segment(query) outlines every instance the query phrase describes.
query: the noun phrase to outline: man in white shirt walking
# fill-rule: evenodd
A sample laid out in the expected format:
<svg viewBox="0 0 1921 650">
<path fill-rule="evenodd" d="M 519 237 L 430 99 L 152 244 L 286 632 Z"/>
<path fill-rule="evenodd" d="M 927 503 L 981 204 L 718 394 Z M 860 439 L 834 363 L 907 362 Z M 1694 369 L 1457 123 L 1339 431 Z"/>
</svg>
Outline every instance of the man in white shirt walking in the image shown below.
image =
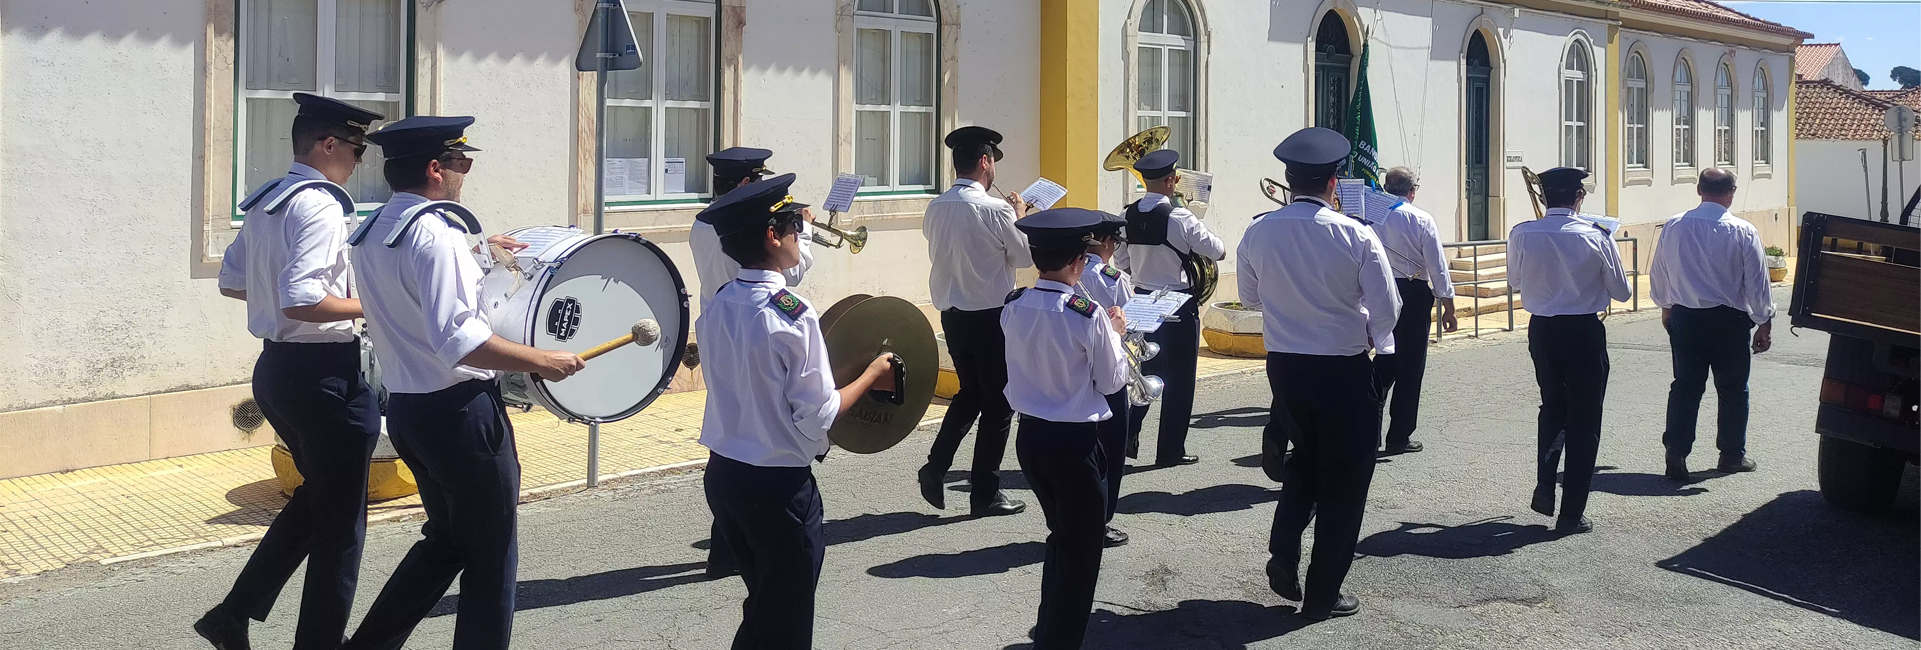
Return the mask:
<svg viewBox="0 0 1921 650">
<path fill-rule="evenodd" d="M 1017 193 L 1004 200 L 988 195 L 995 179 L 995 162 L 1002 158 L 1000 134 L 984 127 L 968 126 L 949 133 L 943 142 L 950 148 L 958 178 L 951 188 L 930 203 L 922 221 L 931 261 L 930 294 L 940 316 L 948 350 L 960 383 L 924 465 L 917 474 L 921 496 L 936 508 L 945 509 L 944 476 L 969 429 L 978 417 L 979 425 L 971 470 L 970 505 L 974 516 L 1012 515 L 1023 511 L 1026 504 L 1008 499 L 1000 490 L 999 472 L 1014 414 L 1003 392 L 1007 383 L 1005 340 L 999 323 L 1006 296 L 1014 289 L 1014 270 L 1033 265 L 1026 238 L 1014 225 L 1028 209 Z"/>
<path fill-rule="evenodd" d="M 1456 330 L 1455 293 L 1432 215 L 1413 205 L 1419 181 L 1412 170 L 1398 166 L 1385 173 L 1384 190 L 1405 200 L 1381 222 L 1370 225 L 1386 250 L 1402 305 L 1395 331 L 1395 353 L 1376 355 L 1374 373 L 1376 385 L 1383 399 L 1392 393 L 1383 450 L 1390 454 L 1422 451 L 1423 444 L 1410 439 L 1417 425 L 1419 403 L 1427 354 L 1430 317 L 1437 300 L 1441 307 L 1440 321 L 1445 331 Z"/>
<path fill-rule="evenodd" d="M 1562 477 L 1563 498 L 1556 530 L 1566 534 L 1588 532 L 1593 524 L 1584 516 L 1598 451 L 1609 364 L 1605 327 L 1597 315 L 1613 301 L 1632 297 L 1612 234 L 1577 214 L 1586 193 L 1583 182 L 1589 173 L 1575 168 L 1555 168 L 1539 175 L 1546 211 L 1542 218 L 1517 224 L 1511 231 L 1507 252 L 1510 284 L 1519 290 L 1531 318 L 1528 339 L 1542 400 L 1537 429 L 1537 483 L 1530 508 L 1548 517 L 1555 514 L 1555 479 L 1564 449 L 1567 462 Z"/>
<path fill-rule="evenodd" d="M 1735 176 L 1724 170 L 1711 167 L 1700 174 L 1696 187 L 1702 204 L 1665 222 L 1652 262 L 1650 296 L 1662 309 L 1662 320 L 1670 336 L 1675 380 L 1671 384 L 1663 443 L 1666 448 L 1666 476 L 1678 481 L 1690 480 L 1686 461 L 1695 441 L 1700 403 L 1711 371 L 1718 398 L 1717 445 L 1720 454 L 1717 469 L 1725 473 L 1754 471 L 1756 464 L 1744 454 L 1749 402 L 1750 351 L 1758 355 L 1771 347 L 1771 320 L 1774 314 L 1762 243 L 1755 226 L 1729 212 L 1736 190 Z"/>
</svg>

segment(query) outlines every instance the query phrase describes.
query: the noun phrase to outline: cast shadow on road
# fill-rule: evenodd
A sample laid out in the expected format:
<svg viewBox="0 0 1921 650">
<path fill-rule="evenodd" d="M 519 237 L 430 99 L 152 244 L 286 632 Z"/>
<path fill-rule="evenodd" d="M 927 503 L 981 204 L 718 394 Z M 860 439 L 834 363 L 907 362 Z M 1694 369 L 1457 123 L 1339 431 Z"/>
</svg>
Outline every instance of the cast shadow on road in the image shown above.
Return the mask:
<svg viewBox="0 0 1921 650">
<path fill-rule="evenodd" d="M 943 476 L 943 483 L 948 485 L 947 490 L 957 492 L 971 492 L 970 480 L 971 472 L 962 470 L 950 470 Z M 1002 470 L 1000 473 L 1001 489 L 1031 490 L 1020 470 Z"/>
<path fill-rule="evenodd" d="M 1116 513 L 1133 514 L 1161 513 L 1185 516 L 1190 516 L 1246 510 L 1277 499 L 1279 492 L 1268 488 L 1243 484 L 1225 484 L 1206 487 L 1178 494 L 1156 491 L 1138 492 L 1124 495 L 1115 507 Z"/>
<path fill-rule="evenodd" d="M 1045 544 L 1037 540 L 951 553 L 930 553 L 870 567 L 866 573 L 880 578 L 956 578 L 1005 573 L 1017 567 L 1039 564 L 1044 560 Z"/>
<path fill-rule="evenodd" d="M 1237 407 L 1209 413 L 1194 414 L 1190 429 L 1207 429 L 1225 427 L 1246 427 L 1263 426 L 1267 423 L 1269 408 Z"/>
<path fill-rule="evenodd" d="M 1657 563 L 1663 569 L 1718 583 L 1770 599 L 1911 639 L 1921 639 L 1921 560 L 1914 551 L 1921 542 L 1911 495 L 1893 515 L 1873 516 L 1842 511 L 1826 503 L 1815 490 L 1786 492 L 1685 552 Z M 1912 481 L 1902 489 L 1912 495 Z"/>
<path fill-rule="evenodd" d="M 1661 474 L 1638 473 L 1611 471 L 1619 468 L 1599 465 L 1592 480 L 1592 491 L 1628 496 L 1690 496 L 1705 493 L 1709 490 L 1697 484 L 1726 474 L 1703 472 L 1692 473 L 1687 483 L 1677 482 Z"/>
<path fill-rule="evenodd" d="M 668 565 L 632 568 L 560 579 L 524 580 L 516 584 L 515 611 L 524 611 L 632 596 L 676 586 L 705 581 L 703 562 L 694 562 Z M 448 616 L 456 613 L 459 600 L 458 594 L 444 596 L 429 613 L 428 617 Z"/>
<path fill-rule="evenodd" d="M 1456 526 L 1428 523 L 1402 522 L 1398 528 L 1374 534 L 1360 541 L 1356 549 L 1359 554 L 1377 557 L 1390 557 L 1408 555 L 1448 559 L 1465 559 L 1508 555 L 1526 546 L 1559 538 L 1549 527 L 1538 525 L 1518 525 L 1511 522 L 1512 517 L 1502 516 Z"/>
<path fill-rule="evenodd" d="M 927 528 L 935 527 L 970 520 L 966 517 L 947 517 L 915 512 L 893 512 L 895 513 L 863 514 L 845 519 L 827 521 L 823 526 L 825 540 L 828 545 L 835 545 L 865 541 L 881 537 L 908 533 Z M 694 548 L 704 550 L 711 548 L 711 540 L 703 539 L 690 544 Z"/>
<path fill-rule="evenodd" d="M 1129 650 L 1244 650 L 1253 644 L 1278 638 L 1313 623 L 1308 619 L 1293 615 L 1296 609 L 1290 605 L 1266 606 L 1247 601 L 1187 600 L 1171 609 L 1124 616 L 1105 607 L 1090 614 L 1084 648 L 1125 648 Z M 1009 645 L 1003 650 L 1031 650 L 1032 644 Z"/>
</svg>

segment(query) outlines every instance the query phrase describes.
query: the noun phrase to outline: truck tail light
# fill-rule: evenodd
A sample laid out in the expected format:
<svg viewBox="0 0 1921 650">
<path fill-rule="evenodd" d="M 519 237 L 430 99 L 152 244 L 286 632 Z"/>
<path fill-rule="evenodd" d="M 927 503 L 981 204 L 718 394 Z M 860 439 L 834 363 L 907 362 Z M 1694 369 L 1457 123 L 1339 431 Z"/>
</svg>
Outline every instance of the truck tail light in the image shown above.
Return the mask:
<svg viewBox="0 0 1921 650">
<path fill-rule="evenodd" d="M 1824 378 L 1819 397 L 1819 402 L 1857 410 L 1872 412 L 1886 418 L 1895 419 L 1903 419 L 1906 413 L 1902 396 L 1896 393 L 1886 393 L 1830 378 Z"/>
</svg>

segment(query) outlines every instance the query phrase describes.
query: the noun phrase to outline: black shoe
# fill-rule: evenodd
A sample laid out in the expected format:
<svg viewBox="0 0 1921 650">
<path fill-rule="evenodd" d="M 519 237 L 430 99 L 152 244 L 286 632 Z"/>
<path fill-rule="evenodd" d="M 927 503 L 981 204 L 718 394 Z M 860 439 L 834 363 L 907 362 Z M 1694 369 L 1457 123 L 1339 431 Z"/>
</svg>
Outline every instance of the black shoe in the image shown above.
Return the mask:
<svg viewBox="0 0 1921 650">
<path fill-rule="evenodd" d="M 1350 595 L 1342 594 L 1332 606 L 1328 608 L 1313 607 L 1315 608 L 1302 607 L 1301 615 L 1313 620 L 1326 620 L 1330 618 L 1350 616 L 1359 612 L 1361 608 L 1358 598 Z"/>
<path fill-rule="evenodd" d="M 930 464 L 922 467 L 918 472 L 918 480 L 921 496 L 933 507 L 940 510 L 945 510 L 944 476 L 946 472 L 945 468 L 939 468 Z"/>
<path fill-rule="evenodd" d="M 1736 473 L 1751 472 L 1757 470 L 1757 464 L 1753 461 L 1745 457 L 1733 458 L 1723 457 L 1717 465 L 1717 470 L 1726 473 Z"/>
<path fill-rule="evenodd" d="M 1103 545 L 1104 548 L 1112 548 L 1126 545 L 1129 541 L 1129 536 L 1124 532 L 1109 526 L 1106 530 Z"/>
<path fill-rule="evenodd" d="M 1385 455 L 1395 455 L 1409 453 L 1415 453 L 1423 451 L 1424 446 L 1421 442 L 1415 441 L 1409 441 L 1404 444 L 1398 446 L 1390 445 L 1383 450 Z"/>
<path fill-rule="evenodd" d="M 1199 462 L 1199 457 L 1194 455 L 1183 455 L 1170 459 L 1157 459 L 1156 465 L 1163 467 L 1167 467 L 1189 465 L 1195 464 Z"/>
<path fill-rule="evenodd" d="M 1686 464 L 1686 456 L 1669 453 L 1666 457 L 1666 463 L 1665 476 L 1672 480 L 1685 483 L 1690 481 L 1690 474 Z"/>
<path fill-rule="evenodd" d="M 1297 566 L 1290 566 L 1270 558 L 1266 568 L 1270 589 L 1276 594 L 1285 599 L 1298 602 L 1302 599 L 1303 594 Z"/>
<path fill-rule="evenodd" d="M 707 580 L 717 580 L 740 575 L 739 567 L 729 566 L 720 566 L 709 564 L 705 570 L 704 575 Z"/>
<path fill-rule="evenodd" d="M 215 607 L 193 624 L 193 630 L 211 644 L 217 650 L 252 650 L 248 636 L 248 623 L 247 618 L 231 613 L 223 603 Z"/>
<path fill-rule="evenodd" d="M 1013 515 L 1023 512 L 1027 506 L 1024 502 L 1008 499 L 1004 493 L 997 493 L 992 501 L 973 505 L 971 513 L 973 517 L 984 517 Z"/>
<path fill-rule="evenodd" d="M 1552 485 L 1538 486 L 1534 491 L 1530 507 L 1534 511 L 1544 516 L 1553 516 L 1555 508 L 1555 491 Z"/>
<path fill-rule="evenodd" d="M 1561 519 L 1557 524 L 1555 531 L 1560 534 L 1565 535 L 1571 535 L 1589 532 L 1593 530 L 1593 523 L 1583 515 L 1576 520 Z"/>
</svg>

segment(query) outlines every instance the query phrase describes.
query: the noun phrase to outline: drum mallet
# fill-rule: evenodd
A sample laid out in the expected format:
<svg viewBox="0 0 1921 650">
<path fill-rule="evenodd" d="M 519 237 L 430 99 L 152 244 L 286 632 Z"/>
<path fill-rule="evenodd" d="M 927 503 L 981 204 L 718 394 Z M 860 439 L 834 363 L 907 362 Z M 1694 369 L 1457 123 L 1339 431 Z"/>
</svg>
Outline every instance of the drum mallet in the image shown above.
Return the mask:
<svg viewBox="0 0 1921 650">
<path fill-rule="evenodd" d="M 633 344 L 644 347 L 652 345 L 660 339 L 660 327 L 654 319 L 643 319 L 633 325 L 629 333 L 620 337 L 594 347 L 580 354 L 580 358 L 584 362 L 613 351 L 629 344 Z"/>
</svg>

